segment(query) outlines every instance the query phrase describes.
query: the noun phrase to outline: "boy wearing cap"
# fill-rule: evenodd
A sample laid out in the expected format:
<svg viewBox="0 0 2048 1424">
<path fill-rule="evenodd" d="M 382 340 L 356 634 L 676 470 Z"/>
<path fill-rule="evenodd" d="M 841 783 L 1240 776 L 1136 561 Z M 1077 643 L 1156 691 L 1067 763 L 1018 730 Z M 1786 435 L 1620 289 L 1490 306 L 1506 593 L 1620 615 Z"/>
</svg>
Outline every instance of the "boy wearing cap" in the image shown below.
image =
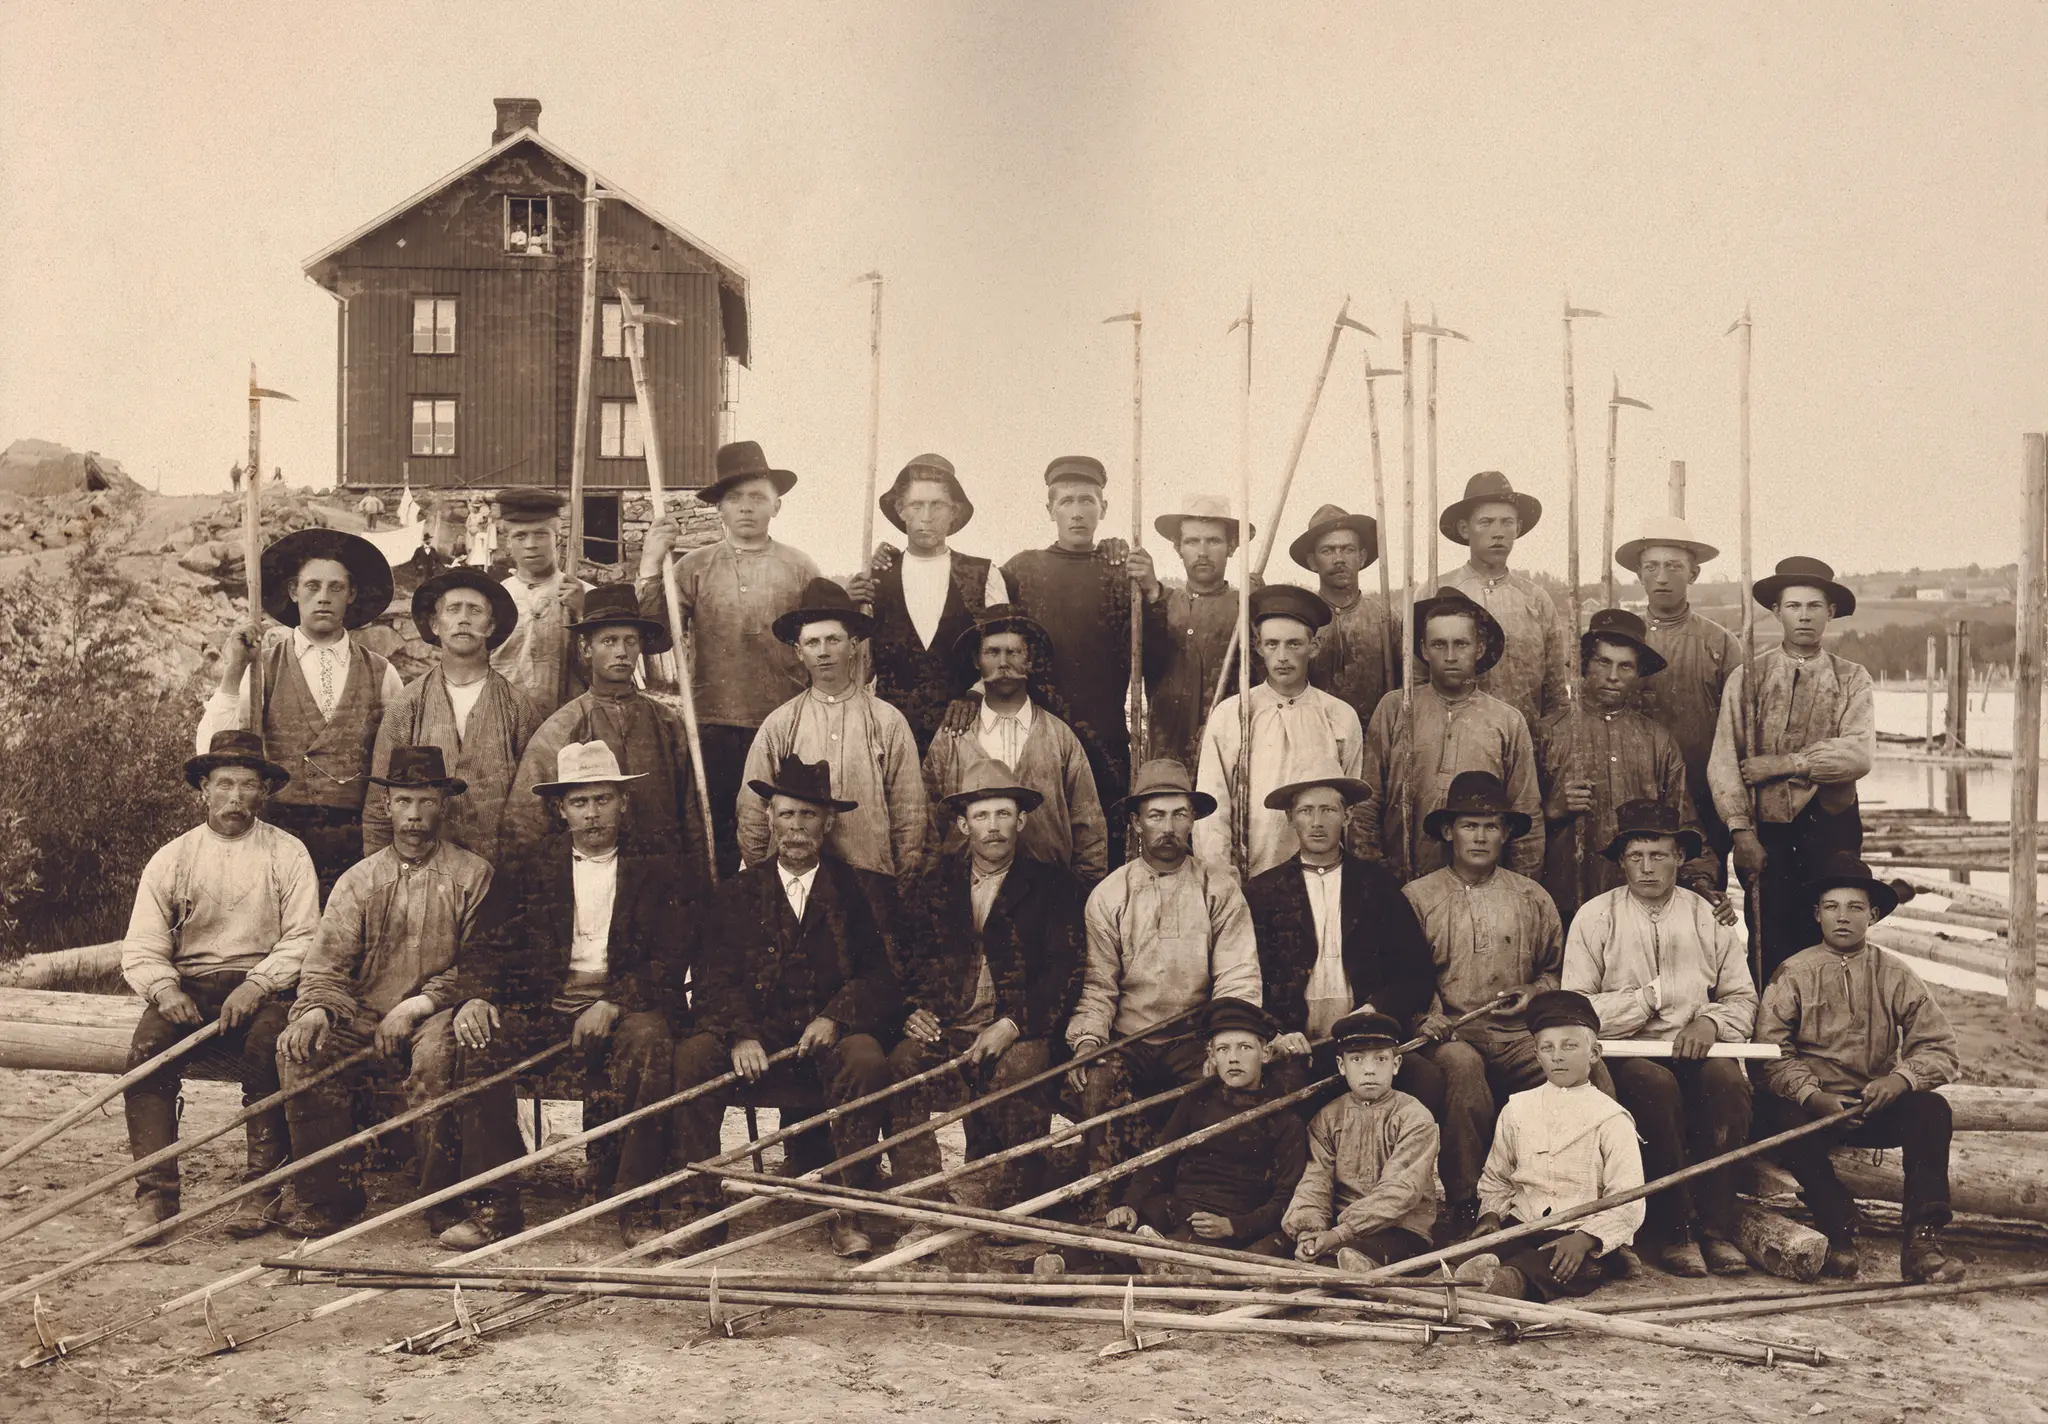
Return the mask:
<svg viewBox="0 0 2048 1424">
<path fill-rule="evenodd" d="M 497 856 L 502 815 L 522 756 L 543 718 L 520 688 L 492 667 L 491 656 L 517 628 L 518 612 L 507 585 L 474 568 L 460 567 L 422 583 L 412 597 L 412 617 L 423 640 L 441 650 L 440 664 L 407 686 L 386 706 L 372 754 L 372 778 L 385 774 L 394 747 L 432 744 L 441 748 L 446 766 L 466 783 L 468 791 L 451 805 L 443 834 L 453 843 L 491 860 Z M 387 792 L 374 784 L 364 802 L 364 851 L 371 855 L 391 842 Z"/>
<path fill-rule="evenodd" d="M 730 876 L 740 863 L 734 808 L 744 781 L 743 766 L 756 730 L 770 712 L 804 690 L 804 679 L 795 653 L 773 635 L 774 621 L 797 604 L 820 570 L 808 555 L 770 537 L 770 525 L 798 476 L 772 466 L 757 442 L 729 442 L 716 451 L 715 480 L 697 493 L 702 503 L 716 508 L 725 534 L 716 542 L 687 551 L 673 563 L 679 613 L 691 637 L 692 687 L 714 824 L 720 876 Z M 680 536 L 680 526 L 671 514 L 651 526 L 642 547 L 637 584 L 641 614 L 666 626 L 667 609 L 661 571 Z"/>
<path fill-rule="evenodd" d="M 1909 1282 L 1959 1280 L 1966 1268 L 1943 1253 L 1938 1231 L 1949 1222 L 1950 1105 L 1935 1089 L 1961 1078 L 1957 1036 L 1925 983 L 1899 958 L 1867 942 L 1868 927 L 1898 906 L 1900 893 L 1853 856 L 1838 855 L 1806 886 L 1806 902 L 1818 923 L 1821 942 L 1786 959 L 1763 996 L 1756 1041 L 1780 1046 L 1784 1056 L 1756 1064 L 1763 1093 L 1757 1102 L 1758 1132 L 1772 1135 L 1860 1103 L 1865 1113 L 1845 1128 L 1776 1148 L 1775 1156 L 1796 1177 L 1817 1225 L 1830 1239 L 1826 1273 L 1853 1278 L 1860 1268 L 1854 1239 L 1860 1221 L 1854 1199 L 1835 1171 L 1829 1151 L 1837 1145 L 1904 1148 L 1904 1184 L 1900 1275 Z"/>
<path fill-rule="evenodd" d="M 503 620 L 491 653 L 491 666 L 524 694 L 542 720 L 586 688 L 585 678 L 574 656 L 569 626 L 578 614 L 587 584 L 564 569 L 558 552 L 564 496 L 554 490 L 517 486 L 499 492 L 497 503 L 501 547 L 510 552 L 512 570 L 499 584 L 511 601 L 514 617 Z"/>
<path fill-rule="evenodd" d="M 1239 756 L 1244 734 L 1238 694 L 1222 699 L 1204 730 L 1196 786 L 1216 799 L 1221 814 L 1195 827 L 1195 852 L 1218 869 L 1238 869 L 1246 881 L 1293 856 L 1299 847 L 1286 813 L 1264 804 L 1273 789 L 1317 776 L 1358 777 L 1363 769 L 1363 732 L 1356 712 L 1344 701 L 1309 684 L 1309 666 L 1330 611 L 1319 597 L 1294 585 L 1278 584 L 1262 588 L 1251 595 L 1252 642 L 1266 679 L 1245 693 L 1251 709 L 1248 785 L 1240 785 Z M 1241 800 L 1247 803 L 1248 842 L 1246 864 L 1235 868 L 1231 841 L 1232 807 Z"/>
<path fill-rule="evenodd" d="M 1509 570 L 1509 559 L 1519 538 L 1534 529 L 1543 510 L 1535 497 L 1516 491 L 1503 473 L 1488 470 L 1470 477 L 1464 498 L 1445 507 L 1438 524 L 1443 537 L 1469 548 L 1469 560 L 1444 573 L 1441 586 L 1460 592 L 1486 609 L 1503 631 L 1503 648 L 1496 664 L 1482 675 L 1479 687 L 1519 711 L 1531 729 L 1568 699 L 1570 629 L 1572 624 L 1548 592 L 1527 575 Z"/>
<path fill-rule="evenodd" d="M 1307 530 L 1288 547 L 1293 561 L 1318 576 L 1318 593 L 1331 610 L 1330 622 L 1321 632 L 1310 665 L 1310 683 L 1350 704 L 1364 726 L 1386 693 L 1399 685 L 1400 631 L 1384 598 L 1363 592 L 1358 579 L 1379 557 L 1376 520 L 1366 515 L 1352 515 L 1336 505 L 1324 505 L 1315 512 Z"/>
<path fill-rule="evenodd" d="M 1182 1241 L 1196 1240 L 1273 1255 L 1283 1254 L 1274 1234 L 1308 1162 L 1308 1147 L 1297 1113 L 1280 1109 L 1131 1175 L 1119 1205 L 1107 1212 L 1107 1227 Z M 1270 1017 L 1257 1005 L 1234 999 L 1213 1000 L 1205 1023 L 1212 1076 L 1176 1105 L 1159 1137 L 1162 1143 L 1175 1141 L 1257 1107 L 1280 1094 L 1263 1080 L 1265 1049 L 1275 1030 Z"/>
<path fill-rule="evenodd" d="M 1480 1186 L 1482 1214 L 1473 1231 L 1475 1236 L 1543 1218 L 1643 1185 L 1643 1167 L 1633 1123 L 1626 1109 L 1591 1083 L 1598 1056 L 1599 1016 L 1584 995 L 1551 990 L 1529 1003 L 1528 1020 L 1545 1080 L 1541 1085 L 1515 1094 L 1502 1111 Z M 1516 1242 L 1505 1260 L 1490 1253 L 1477 1254 L 1458 1267 L 1457 1278 L 1491 1294 L 1542 1301 L 1588 1294 L 1611 1275 L 1625 1270 L 1623 1252 L 1643 1223 L 1646 1207 L 1639 1199 L 1586 1216 L 1566 1230 L 1545 1232 Z"/>
<path fill-rule="evenodd" d="M 1237 630 L 1238 595 L 1227 575 L 1230 559 L 1241 541 L 1241 527 L 1227 500 L 1206 493 L 1189 498 L 1183 512 L 1157 516 L 1154 529 L 1171 543 L 1185 568 L 1185 584 L 1169 590 L 1156 575 L 1138 579 L 1145 602 L 1143 672 L 1150 714 L 1148 749 L 1153 758 L 1175 760 L 1186 766 L 1198 765 L 1203 729 Z M 1242 537 L 1253 537 L 1256 529 L 1245 529 Z"/>
<path fill-rule="evenodd" d="M 1392 1086 L 1399 1066 L 1400 1025 L 1388 1015 L 1368 1010 L 1345 1015 L 1330 1031 L 1347 1092 L 1319 1109 L 1308 1128 L 1309 1163 L 1280 1223 L 1298 1261 L 1315 1262 L 1331 1256 L 1342 1270 L 1365 1270 L 1425 1253 L 1436 1216 L 1435 1187 L 1440 1132 L 1427 1107 Z"/>
</svg>

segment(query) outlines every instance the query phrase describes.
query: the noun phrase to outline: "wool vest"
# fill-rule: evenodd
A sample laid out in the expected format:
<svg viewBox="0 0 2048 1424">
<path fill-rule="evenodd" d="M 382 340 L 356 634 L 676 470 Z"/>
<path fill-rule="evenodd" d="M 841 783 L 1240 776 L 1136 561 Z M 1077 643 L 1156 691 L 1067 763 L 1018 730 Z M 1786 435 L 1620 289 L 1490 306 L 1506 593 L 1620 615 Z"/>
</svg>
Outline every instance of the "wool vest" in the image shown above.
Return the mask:
<svg viewBox="0 0 2048 1424">
<path fill-rule="evenodd" d="M 947 595 L 938 627 L 929 649 L 922 644 L 905 602 L 900 559 L 878 577 L 870 648 L 878 696 L 901 711 L 909 724 L 921 753 L 927 749 L 951 702 L 963 695 L 973 680 L 953 651 L 956 640 L 975 624 L 983 609 L 992 560 L 951 552 Z"/>
<path fill-rule="evenodd" d="M 375 738 L 384 713 L 383 686 L 388 661 L 352 638 L 344 691 L 331 716 L 325 719 L 286 638 L 269 650 L 264 683 L 264 705 L 261 723 L 266 754 L 291 774 L 291 780 L 274 794 L 273 801 L 285 805 L 325 807 L 360 812 L 364 803 Z"/>
</svg>

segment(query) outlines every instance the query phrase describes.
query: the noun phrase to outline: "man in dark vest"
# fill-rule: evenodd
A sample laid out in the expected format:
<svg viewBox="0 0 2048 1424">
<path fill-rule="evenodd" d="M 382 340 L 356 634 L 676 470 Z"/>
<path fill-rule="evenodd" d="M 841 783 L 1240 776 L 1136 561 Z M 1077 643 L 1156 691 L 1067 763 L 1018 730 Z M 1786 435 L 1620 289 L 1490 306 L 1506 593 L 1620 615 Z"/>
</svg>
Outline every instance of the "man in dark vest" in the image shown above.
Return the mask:
<svg viewBox="0 0 2048 1424">
<path fill-rule="evenodd" d="M 261 556 L 260 581 L 264 610 L 289 633 L 265 640 L 258 619 L 232 634 L 224 650 L 221 683 L 208 700 L 195 737 L 195 753 L 206 753 L 215 731 L 252 728 L 260 734 L 265 755 L 291 776 L 266 805 L 266 818 L 303 841 L 314 861 L 324 901 L 341 873 L 362 857 L 362 819 L 373 747 L 386 704 L 400 696 L 403 680 L 387 660 L 348 635 L 382 616 L 394 593 L 390 566 L 378 548 L 357 535 L 313 527 L 288 534 L 271 544 Z M 263 665 L 261 709 L 250 710 L 249 671 L 260 645 Z"/>
<path fill-rule="evenodd" d="M 878 548 L 871 569 L 853 576 L 846 585 L 855 602 L 872 607 L 875 627 L 869 644 L 877 695 L 901 710 L 909 722 L 921 757 L 944 721 L 948 708 L 969 686 L 953 652 L 957 639 L 975 625 L 983 609 L 1008 598 L 1002 576 L 990 560 L 950 550 L 946 541 L 972 518 L 973 508 L 949 460 L 935 454 L 923 454 L 908 463 L 878 502 L 883 513 L 908 539 L 902 555 L 886 543 Z"/>
</svg>

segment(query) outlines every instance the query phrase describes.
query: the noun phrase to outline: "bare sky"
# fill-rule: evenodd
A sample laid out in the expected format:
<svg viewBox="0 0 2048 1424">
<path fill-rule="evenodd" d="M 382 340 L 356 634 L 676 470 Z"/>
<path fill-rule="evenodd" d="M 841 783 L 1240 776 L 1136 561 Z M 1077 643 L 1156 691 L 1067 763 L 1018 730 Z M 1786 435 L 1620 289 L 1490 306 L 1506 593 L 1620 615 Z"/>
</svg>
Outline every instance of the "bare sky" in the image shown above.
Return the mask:
<svg viewBox="0 0 2048 1424">
<path fill-rule="evenodd" d="M 753 279 L 755 368 L 743 378 L 738 429 L 803 476 L 776 531 L 841 572 L 857 557 L 867 398 L 865 269 L 886 272 L 883 476 L 921 449 L 953 457 L 980 506 L 959 546 L 998 556 L 1050 539 L 1038 474 L 1053 455 L 1093 451 L 1113 470 L 1111 525 L 1129 528 L 1129 335 L 1098 321 L 1141 300 L 1147 317 L 1146 510 L 1234 486 L 1237 415 L 1229 321 L 1257 288 L 1254 517 L 1263 520 L 1333 314 L 1348 292 L 1379 364 L 1396 365 L 1402 300 L 1474 336 L 1441 352 L 1443 498 L 1477 469 L 1502 468 L 1548 507 L 1518 559 L 1563 571 L 1565 487 L 1558 311 L 1563 292 L 1614 317 L 1578 328 L 1586 576 L 1595 577 L 1609 379 L 1656 409 L 1623 412 L 1620 533 L 1661 504 L 1668 460 L 1688 460 L 1695 523 L 1735 561 L 1737 342 L 1721 333 L 1748 300 L 1754 311 L 1758 564 L 1811 551 L 1850 571 L 2014 559 L 2020 432 L 2048 425 L 2048 87 L 2048 3 L 1920 4 L 883 4 L 203 4 L 13 2 L 0 8 L 0 204 L 12 234 L 0 259 L 0 442 L 30 434 L 108 453 L 168 492 L 220 487 L 241 449 L 246 362 L 303 403 L 271 408 L 265 458 L 307 485 L 333 479 L 334 307 L 299 262 L 487 146 L 494 95 L 539 96 L 544 133 L 743 263 Z M 1359 337 L 1344 344 L 1281 529 L 1290 538 L 1324 500 L 1370 510 Z M 1391 502 L 1400 498 L 1399 381 L 1380 385 Z"/>
</svg>

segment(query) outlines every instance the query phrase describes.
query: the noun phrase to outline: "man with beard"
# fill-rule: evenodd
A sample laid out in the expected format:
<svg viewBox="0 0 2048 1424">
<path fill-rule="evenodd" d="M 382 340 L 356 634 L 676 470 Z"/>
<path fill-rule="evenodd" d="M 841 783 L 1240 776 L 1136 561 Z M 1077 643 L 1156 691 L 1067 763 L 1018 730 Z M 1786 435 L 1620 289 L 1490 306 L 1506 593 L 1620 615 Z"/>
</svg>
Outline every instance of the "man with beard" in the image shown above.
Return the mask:
<svg viewBox="0 0 2048 1424">
<path fill-rule="evenodd" d="M 1364 593 L 1359 578 L 1379 557 L 1376 520 L 1367 515 L 1352 515 L 1336 505 L 1324 505 L 1316 511 L 1307 530 L 1288 547 L 1291 558 L 1300 566 L 1318 575 L 1318 594 L 1331 610 L 1331 620 L 1319 635 L 1309 675 L 1314 686 L 1347 702 L 1356 712 L 1361 726 L 1368 722 L 1385 693 L 1399 685 L 1400 630 L 1384 598 Z"/>
<path fill-rule="evenodd" d="M 1503 631 L 1503 646 L 1496 665 L 1481 677 L 1481 689 L 1518 710 L 1532 729 L 1550 712 L 1564 705 L 1568 694 L 1568 652 L 1570 624 L 1549 594 L 1529 576 L 1511 571 L 1507 564 L 1518 539 L 1533 530 L 1542 512 L 1535 497 L 1515 491 L 1505 475 L 1491 470 L 1471 477 L 1464 498 L 1445 508 L 1438 524 L 1443 536 L 1470 549 L 1468 562 L 1448 571 L 1440 582 L 1484 607 Z"/>
<path fill-rule="evenodd" d="M 569 624 L 576 619 L 587 585 L 563 568 L 558 553 L 564 497 L 555 491 L 537 488 L 509 488 L 498 494 L 497 503 L 503 546 L 510 554 L 513 572 L 500 583 L 516 615 L 502 622 L 490 659 L 491 666 L 524 694 L 540 719 L 550 715 L 565 701 L 583 691 L 586 683 L 573 655 Z"/>
<path fill-rule="evenodd" d="M 1226 577 L 1229 559 L 1243 538 L 1253 537 L 1256 529 L 1242 528 L 1224 498 L 1199 494 L 1188 501 L 1185 511 L 1157 517 L 1154 529 L 1171 542 L 1182 561 L 1187 578 L 1182 589 L 1167 589 L 1155 575 L 1140 581 L 1147 608 L 1144 635 L 1144 675 L 1150 712 L 1149 749 L 1153 757 L 1195 766 L 1199 760 L 1202 732 L 1236 633 L 1239 593 Z"/>
</svg>

